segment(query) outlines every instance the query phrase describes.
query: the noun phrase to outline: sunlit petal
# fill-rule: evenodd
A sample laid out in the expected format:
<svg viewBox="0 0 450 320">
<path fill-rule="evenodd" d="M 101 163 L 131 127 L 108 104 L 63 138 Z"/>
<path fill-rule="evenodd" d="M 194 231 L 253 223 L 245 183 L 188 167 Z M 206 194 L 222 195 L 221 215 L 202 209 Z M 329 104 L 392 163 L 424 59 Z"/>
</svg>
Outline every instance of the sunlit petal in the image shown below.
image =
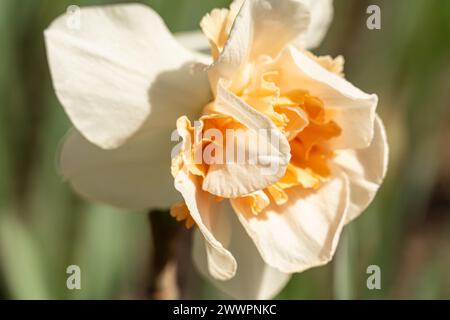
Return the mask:
<svg viewBox="0 0 450 320">
<path fill-rule="evenodd" d="M 359 150 L 342 150 L 338 151 L 334 162 L 340 166 L 348 176 L 350 184 L 350 201 L 349 212 L 347 216 L 347 223 L 359 216 L 367 207 L 371 203 L 377 192 L 387 172 L 388 156 L 388 147 L 386 133 L 381 119 L 377 116 L 375 122 L 374 138 L 371 144 L 368 148 Z"/>
<path fill-rule="evenodd" d="M 288 200 L 286 204 L 280 206 L 273 204 L 262 211 L 259 215 L 255 215 L 248 211 L 248 207 L 242 205 L 239 199 L 230 201 L 236 211 L 242 224 L 254 242 L 265 262 L 281 271 L 286 273 L 301 272 L 312 267 L 323 265 L 331 260 L 335 251 L 346 217 L 349 201 L 348 181 L 343 176 L 332 180 L 316 190 L 306 189 L 302 187 L 296 187 L 287 190 Z"/>
<path fill-rule="evenodd" d="M 110 149 L 118 147 L 139 130 L 145 122 L 153 121 L 155 125 L 171 127 L 182 110 L 186 114 L 198 112 L 202 105 L 198 105 L 196 99 L 191 100 L 191 95 L 209 95 L 208 89 L 194 90 L 178 104 L 169 104 L 171 99 L 167 100 L 162 113 L 160 102 L 169 91 L 161 86 L 172 73 L 198 58 L 176 42 L 158 15 L 146 6 L 134 4 L 81 8 L 80 28 L 70 28 L 64 15 L 55 20 L 45 32 L 45 36 L 48 58 L 53 82 L 57 96 L 76 128 L 91 142 L 105 149 Z M 179 81 L 174 85 L 176 78 L 172 75 L 169 85 L 171 96 L 182 96 L 184 83 Z"/>
<path fill-rule="evenodd" d="M 373 129 L 376 109 L 378 102 L 378 97 L 373 94 L 369 94 L 365 93 L 340 76 L 324 68 L 312 59 L 307 54 L 292 47 L 284 51 L 279 61 L 282 77 L 280 81 L 280 86 L 282 91 L 286 92 L 297 89 L 297 85 L 301 84 L 303 90 L 306 90 L 323 101 L 325 107 L 327 119 L 335 121 L 343 131 L 337 138 L 335 138 L 329 142 L 334 149 L 363 148 L 370 146 L 373 136 Z"/>
<path fill-rule="evenodd" d="M 194 261 L 199 271 L 219 289 L 233 297 L 239 299 L 272 299 L 286 284 L 290 278 L 289 274 L 282 273 L 266 264 L 262 259 L 253 242 L 246 233 L 227 200 L 223 205 L 227 210 L 220 211 L 220 214 L 227 215 L 231 225 L 231 229 L 230 240 L 227 248 L 235 257 L 238 264 L 236 275 L 232 279 L 225 281 L 219 281 L 211 277 L 208 272 L 205 245 L 200 233 L 196 233 L 194 240 L 193 255 Z"/>
</svg>

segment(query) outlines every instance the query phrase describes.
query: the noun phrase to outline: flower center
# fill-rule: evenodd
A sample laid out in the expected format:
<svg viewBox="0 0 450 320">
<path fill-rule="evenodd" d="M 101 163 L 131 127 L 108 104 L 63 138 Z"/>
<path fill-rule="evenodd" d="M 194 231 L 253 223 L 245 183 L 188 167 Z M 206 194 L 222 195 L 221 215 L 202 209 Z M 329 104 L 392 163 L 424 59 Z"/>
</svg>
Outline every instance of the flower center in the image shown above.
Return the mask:
<svg viewBox="0 0 450 320">
<path fill-rule="evenodd" d="M 239 97 L 249 105 L 270 118 L 280 131 L 288 138 L 291 149 L 291 159 L 284 176 L 276 183 L 260 191 L 235 199 L 250 208 L 251 212 L 256 215 L 263 211 L 269 204 L 284 205 L 289 199 L 287 191 L 291 188 L 298 187 L 313 189 L 319 188 L 323 182 L 329 179 L 331 172 L 328 161 L 333 158 L 334 154 L 327 144 L 330 139 L 337 137 L 341 134 L 341 129 L 334 121 L 327 119 L 323 101 L 319 98 L 312 95 L 307 91 L 299 89 L 283 92 L 277 84 L 279 73 L 273 65 L 268 57 L 262 57 L 251 67 L 249 79 L 240 79 L 231 83 L 231 90 Z M 194 128 L 187 118 L 180 119 L 182 125 L 189 133 L 189 138 L 193 143 L 186 144 L 188 150 L 183 150 L 175 161 L 172 169 L 174 176 L 183 165 L 187 165 L 191 173 L 203 178 L 208 174 L 209 164 L 205 158 L 205 154 L 217 156 L 214 152 L 204 152 L 215 145 L 220 145 L 219 149 L 225 152 L 220 158 L 226 158 L 226 131 L 245 129 L 242 125 L 231 117 L 212 112 L 214 101 L 204 108 L 204 114 L 200 119 L 198 126 Z M 172 210 L 172 215 L 180 220 L 189 219 L 187 208 L 182 205 L 176 205 Z M 206 133 L 211 129 L 215 130 L 225 138 L 219 141 Z M 187 220 L 186 225 L 193 226 L 192 222 Z"/>
<path fill-rule="evenodd" d="M 288 165 L 285 176 L 273 185 L 265 189 L 264 192 L 269 195 L 277 205 L 284 205 L 288 200 L 286 190 L 295 187 L 299 187 L 316 189 L 320 187 L 321 183 L 327 180 L 331 174 L 328 162 L 334 155 L 333 151 L 328 147 L 327 142 L 331 139 L 340 135 L 341 131 L 340 127 L 333 121 L 325 119 L 325 110 L 323 102 L 318 98 L 310 95 L 307 91 L 296 90 L 287 93 L 282 97 L 275 100 L 274 106 L 274 110 L 286 116 L 287 121 L 281 125 L 280 129 L 289 137 L 291 150 L 291 159 Z M 257 209 L 252 211 L 256 214 L 262 211 Z M 304 121 L 306 116 L 306 123 Z"/>
</svg>

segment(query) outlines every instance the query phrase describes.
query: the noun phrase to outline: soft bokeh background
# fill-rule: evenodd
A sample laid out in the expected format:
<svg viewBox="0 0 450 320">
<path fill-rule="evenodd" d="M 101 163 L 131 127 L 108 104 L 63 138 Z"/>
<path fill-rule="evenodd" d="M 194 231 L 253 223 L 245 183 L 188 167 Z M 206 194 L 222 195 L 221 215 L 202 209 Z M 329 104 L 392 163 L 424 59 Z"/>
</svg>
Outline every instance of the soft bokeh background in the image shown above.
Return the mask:
<svg viewBox="0 0 450 320">
<path fill-rule="evenodd" d="M 399 0 L 393 1 L 337 0 L 335 4 L 335 19 L 319 53 L 346 56 L 346 77 L 368 92 L 376 92 L 380 97 L 379 111 L 386 124 L 391 148 L 390 166 L 387 179 L 375 201 L 363 216 L 345 230 L 335 260 L 331 264 L 296 275 L 279 297 L 288 299 L 405 298 L 409 299 L 450 298 L 450 19 L 450 1 L 436 0 Z M 71 4 L 84 5 L 111 3 L 116 1 L 0 0 L 0 298 L 96 299 L 145 298 L 148 288 L 150 259 L 152 250 L 148 216 L 95 205 L 78 198 L 61 180 L 56 171 L 56 154 L 62 138 L 70 125 L 52 90 L 45 54 L 42 30 Z M 214 7 L 225 7 L 230 1 L 222 0 L 142 0 L 160 13 L 172 31 L 195 30 L 202 15 Z M 202 281 L 188 265 L 189 287 L 183 296 L 189 298 L 221 298 L 226 297 Z M 66 267 L 73 263 L 82 268 L 82 291 L 69 291 L 66 287 Z M 378 4 L 382 10 L 382 30 L 369 31 L 366 27 L 366 9 L 369 4 Z M 380 265 L 382 273 L 382 289 L 370 291 L 366 287 L 366 267 L 372 264 Z"/>
</svg>

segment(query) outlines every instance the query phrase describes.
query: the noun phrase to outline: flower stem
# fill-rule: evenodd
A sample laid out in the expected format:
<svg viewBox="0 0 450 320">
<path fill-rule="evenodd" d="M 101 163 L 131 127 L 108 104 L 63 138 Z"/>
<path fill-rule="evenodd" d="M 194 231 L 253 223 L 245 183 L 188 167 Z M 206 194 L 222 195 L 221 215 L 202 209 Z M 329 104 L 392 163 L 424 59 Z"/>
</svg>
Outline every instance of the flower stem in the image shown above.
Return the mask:
<svg viewBox="0 0 450 320">
<path fill-rule="evenodd" d="M 342 233 L 338 248 L 335 256 L 333 274 L 333 294 L 335 299 L 342 300 L 349 300 L 355 298 L 353 272 L 353 268 L 355 260 L 356 248 L 354 243 L 356 234 L 351 226 L 347 226 Z"/>
<path fill-rule="evenodd" d="M 149 214 L 150 225 L 152 233 L 153 243 L 153 257 L 151 265 L 151 273 L 149 289 L 149 297 L 152 299 L 174 299 L 183 298 L 187 295 L 191 263 L 190 259 L 191 245 L 191 234 L 179 223 L 172 219 L 167 211 L 151 211 Z"/>
</svg>

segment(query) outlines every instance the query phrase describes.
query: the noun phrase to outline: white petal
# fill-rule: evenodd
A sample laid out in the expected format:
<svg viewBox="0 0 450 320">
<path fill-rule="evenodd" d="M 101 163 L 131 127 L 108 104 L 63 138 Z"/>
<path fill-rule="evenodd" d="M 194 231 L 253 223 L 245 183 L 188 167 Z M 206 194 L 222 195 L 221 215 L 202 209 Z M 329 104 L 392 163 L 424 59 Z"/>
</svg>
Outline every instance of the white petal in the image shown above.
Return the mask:
<svg viewBox="0 0 450 320">
<path fill-rule="evenodd" d="M 170 165 L 171 161 L 170 152 L 170 133 L 163 130 L 157 130 L 144 134 L 135 135 L 119 148 L 112 150 L 105 150 L 89 142 L 74 129 L 68 134 L 62 147 L 60 158 L 60 171 L 63 176 L 77 192 L 92 201 L 97 201 L 120 207 L 138 210 L 153 208 L 166 209 L 181 198 L 173 186 L 173 179 L 170 173 Z"/>
<path fill-rule="evenodd" d="M 136 4 L 84 8 L 80 11 L 80 28 L 71 28 L 67 16 L 63 15 L 56 19 L 45 32 L 45 38 L 50 69 L 57 96 L 76 128 L 91 142 L 105 149 L 116 148 L 138 131 L 145 121 L 152 121 L 155 126 L 174 126 L 175 120 L 181 114 L 198 113 L 202 106 L 197 104 L 198 100 L 192 98 L 188 95 L 178 99 L 182 104 L 160 104 L 166 97 L 168 90 L 162 86 L 170 77 L 170 96 L 180 96 L 186 92 L 181 81 L 174 83 L 177 78 L 175 74 L 170 74 L 196 58 L 175 41 L 158 15 L 148 7 Z M 210 94 L 206 91 L 193 93 L 194 96 Z"/>
<path fill-rule="evenodd" d="M 235 259 L 231 253 L 225 248 L 230 240 L 230 227 L 225 214 L 222 214 L 222 205 L 215 197 L 206 192 L 201 189 L 200 177 L 187 173 L 187 170 L 180 170 L 175 178 L 175 187 L 182 195 L 192 217 L 206 242 L 206 246 L 208 270 L 213 277 L 220 280 L 226 280 L 232 278 L 236 272 L 237 264 Z"/>
<path fill-rule="evenodd" d="M 346 217 L 349 200 L 348 182 L 345 177 L 338 177 L 323 185 L 317 190 L 313 191 L 299 187 L 287 190 L 289 200 L 285 205 L 279 206 L 272 204 L 257 216 L 251 214 L 239 200 L 231 200 L 233 207 L 237 213 L 241 222 L 254 242 L 265 262 L 283 272 L 288 273 L 301 272 L 307 269 L 328 263 L 333 257 Z"/>
<path fill-rule="evenodd" d="M 207 50 L 208 48 L 208 40 L 202 32 L 198 30 L 194 30 L 196 31 L 189 31 L 179 32 L 175 34 L 174 35 L 177 41 L 186 48 L 193 51 L 200 51 Z"/>
<path fill-rule="evenodd" d="M 327 70 L 313 60 L 306 54 L 293 47 L 290 47 L 284 51 L 278 62 L 281 69 L 280 89 L 284 92 L 296 89 L 308 90 L 313 95 L 324 101 L 327 119 L 335 121 L 341 127 L 342 131 L 340 136 L 330 141 L 331 146 L 336 149 L 364 148 L 369 146 L 373 137 L 373 127 L 378 98 L 375 94 L 370 95 L 362 91 L 343 78 Z"/>
<path fill-rule="evenodd" d="M 248 128 L 249 137 L 248 141 L 236 138 L 236 153 L 244 151 L 246 155 L 255 154 L 255 162 L 250 162 L 248 155 L 244 161 L 226 161 L 222 164 L 211 164 L 203 184 L 203 189 L 215 195 L 228 198 L 232 198 L 248 194 L 273 184 L 283 177 L 291 156 L 289 142 L 282 132 L 278 130 L 270 119 L 255 109 L 248 105 L 241 99 L 226 89 L 220 82 L 214 107 L 214 111 L 230 116 Z"/>
<path fill-rule="evenodd" d="M 231 226 L 230 244 L 227 248 L 234 256 L 237 260 L 238 266 L 235 277 L 226 281 L 219 281 L 211 277 L 207 268 L 205 245 L 200 233 L 195 233 L 193 252 L 194 263 L 204 277 L 211 281 L 214 286 L 231 296 L 237 299 L 271 299 L 277 295 L 284 287 L 290 279 L 290 274 L 282 273 L 266 264 L 262 259 L 253 242 L 246 233 L 236 216 L 228 201 L 224 201 L 224 205 L 227 210 L 220 211 L 220 214 L 228 215 Z"/>
<path fill-rule="evenodd" d="M 377 192 L 387 172 L 388 160 L 388 147 L 386 133 L 381 119 L 377 116 L 375 122 L 374 138 L 371 144 L 368 148 L 359 150 L 339 150 L 333 161 L 338 164 L 348 176 L 350 184 L 350 203 L 349 212 L 347 216 L 347 223 L 359 216 L 367 207 L 371 203 Z"/>
<path fill-rule="evenodd" d="M 288 44 L 308 28 L 309 20 L 309 13 L 306 7 L 300 2 L 293 0 L 254 0 L 252 1 L 245 1 L 240 11 L 235 20 L 228 39 L 222 52 L 217 60 L 210 69 L 210 78 L 214 89 L 217 82 L 220 78 L 232 79 L 239 73 L 248 61 L 261 54 L 272 56 L 276 55 Z"/>
<path fill-rule="evenodd" d="M 296 0 L 300 1 L 306 5 L 310 12 L 310 23 L 306 32 L 298 37 L 295 42 L 295 45 L 299 48 L 313 49 L 319 46 L 326 34 L 333 18 L 333 0 Z"/>
</svg>

